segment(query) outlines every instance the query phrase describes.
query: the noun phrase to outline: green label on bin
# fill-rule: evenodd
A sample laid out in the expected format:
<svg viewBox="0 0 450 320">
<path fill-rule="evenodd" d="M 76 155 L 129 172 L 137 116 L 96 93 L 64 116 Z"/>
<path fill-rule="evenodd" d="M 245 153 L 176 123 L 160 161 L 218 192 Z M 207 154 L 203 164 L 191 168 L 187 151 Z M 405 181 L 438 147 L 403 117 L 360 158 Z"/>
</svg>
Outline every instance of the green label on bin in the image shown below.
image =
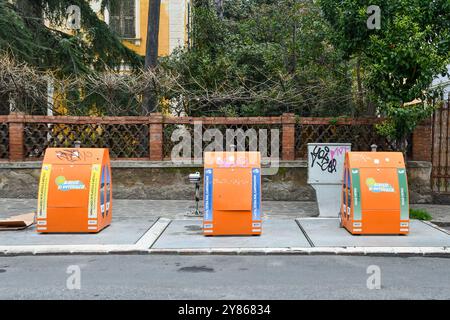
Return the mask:
<svg viewBox="0 0 450 320">
<path fill-rule="evenodd" d="M 401 220 L 408 220 L 409 218 L 409 204 L 408 187 L 407 180 L 406 169 L 402 168 L 397 170 L 398 176 L 399 185 L 400 201 L 400 208 L 401 212 L 400 217 Z"/>
<path fill-rule="evenodd" d="M 361 198 L 360 177 L 360 173 L 359 169 L 351 169 L 352 182 L 353 202 L 353 213 L 354 217 L 353 220 L 360 220 L 362 219 L 361 206 Z"/>
</svg>

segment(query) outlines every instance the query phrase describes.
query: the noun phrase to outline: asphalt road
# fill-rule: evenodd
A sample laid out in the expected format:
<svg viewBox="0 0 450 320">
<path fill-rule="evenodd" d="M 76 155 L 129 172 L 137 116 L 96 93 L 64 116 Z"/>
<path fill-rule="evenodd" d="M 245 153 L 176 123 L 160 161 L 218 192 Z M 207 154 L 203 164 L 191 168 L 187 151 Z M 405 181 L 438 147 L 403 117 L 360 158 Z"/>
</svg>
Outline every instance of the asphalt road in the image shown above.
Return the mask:
<svg viewBox="0 0 450 320">
<path fill-rule="evenodd" d="M 0 257 L 0 299 L 238 299 L 419 299 L 450 299 L 450 259 L 438 258 L 415 258 L 320 256 L 209 256 L 117 255 L 115 256 L 40 256 Z M 369 266 L 378 266 L 380 271 L 381 289 L 368 289 L 367 280 L 372 275 L 367 273 Z M 371 281 L 372 286 L 376 286 L 377 281 Z M 79 269 L 81 277 L 76 277 Z"/>
</svg>

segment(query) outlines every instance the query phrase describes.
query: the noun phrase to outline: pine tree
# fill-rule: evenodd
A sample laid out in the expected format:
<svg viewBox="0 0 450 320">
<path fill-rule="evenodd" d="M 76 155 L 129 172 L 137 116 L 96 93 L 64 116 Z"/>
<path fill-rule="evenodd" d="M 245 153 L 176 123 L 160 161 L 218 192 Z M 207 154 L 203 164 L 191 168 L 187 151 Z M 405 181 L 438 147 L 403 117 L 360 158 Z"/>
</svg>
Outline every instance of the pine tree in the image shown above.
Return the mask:
<svg viewBox="0 0 450 320">
<path fill-rule="evenodd" d="M 0 52 L 8 52 L 20 61 L 24 61 L 41 70 L 55 70 L 61 75 L 70 75 L 84 73 L 94 70 L 101 71 L 107 69 L 116 69 L 125 64 L 133 68 L 140 68 L 143 63 L 143 58 L 124 46 L 119 38 L 108 26 L 105 22 L 100 19 L 90 6 L 89 1 L 85 0 L 17 0 L 12 3 L 5 0 L 0 0 Z M 67 15 L 67 8 L 73 4 L 80 8 L 81 14 L 80 29 L 68 34 L 56 26 L 65 26 Z M 107 5 L 113 6 L 119 0 L 99 0 L 103 12 Z"/>
</svg>

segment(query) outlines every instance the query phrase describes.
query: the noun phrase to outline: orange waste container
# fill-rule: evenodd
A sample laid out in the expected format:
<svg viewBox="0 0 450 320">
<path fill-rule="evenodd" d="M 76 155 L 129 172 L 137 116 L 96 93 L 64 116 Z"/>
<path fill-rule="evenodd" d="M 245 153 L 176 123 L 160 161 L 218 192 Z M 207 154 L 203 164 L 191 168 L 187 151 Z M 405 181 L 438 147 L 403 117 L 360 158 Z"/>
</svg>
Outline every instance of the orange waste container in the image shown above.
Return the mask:
<svg viewBox="0 0 450 320">
<path fill-rule="evenodd" d="M 39 186 L 37 218 L 37 231 L 41 233 L 95 233 L 100 231 L 111 223 L 112 213 L 112 185 L 109 153 L 108 149 L 72 148 L 47 148 L 42 167 Z"/>
<path fill-rule="evenodd" d="M 204 214 L 203 229 L 204 235 L 260 235 L 262 230 L 261 211 L 261 177 L 260 152 L 205 152 L 204 179 Z"/>
<path fill-rule="evenodd" d="M 341 227 L 345 227 L 351 234 L 409 234 L 409 203 L 407 178 L 405 165 L 402 153 L 396 152 L 348 152 L 345 157 L 344 172 L 344 178 L 340 216 Z"/>
</svg>

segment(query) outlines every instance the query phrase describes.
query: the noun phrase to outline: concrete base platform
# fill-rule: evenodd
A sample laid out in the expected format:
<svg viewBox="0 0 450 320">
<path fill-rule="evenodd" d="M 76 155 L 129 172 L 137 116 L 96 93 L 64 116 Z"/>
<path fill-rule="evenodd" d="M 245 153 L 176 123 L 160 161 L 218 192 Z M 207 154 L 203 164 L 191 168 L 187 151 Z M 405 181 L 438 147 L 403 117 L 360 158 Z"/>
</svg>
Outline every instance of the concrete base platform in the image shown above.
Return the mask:
<svg viewBox="0 0 450 320">
<path fill-rule="evenodd" d="M 136 243 L 152 226 L 157 219 L 139 218 L 117 219 L 117 221 L 113 219 L 112 225 L 95 234 L 37 234 L 35 224 L 26 230 L 18 231 L 4 231 L 0 232 L 0 246 L 17 245 L 25 246 L 30 245 L 115 245 L 131 245 Z"/>
<path fill-rule="evenodd" d="M 229 236 L 207 237 L 202 234 L 202 221 L 198 219 L 195 220 L 173 220 L 165 231 L 151 248 L 154 249 L 196 249 L 201 248 L 205 249 L 214 248 L 279 248 L 302 247 L 310 247 L 309 243 L 294 220 L 270 219 L 263 221 L 262 236 Z"/>
<path fill-rule="evenodd" d="M 450 247 L 450 235 L 429 224 L 416 220 L 411 220 L 410 227 L 410 234 L 405 236 L 393 235 L 352 235 L 345 229 L 339 227 L 339 223 L 337 218 L 302 218 L 297 220 L 309 238 L 311 243 L 315 247 L 417 247 Z"/>
</svg>

